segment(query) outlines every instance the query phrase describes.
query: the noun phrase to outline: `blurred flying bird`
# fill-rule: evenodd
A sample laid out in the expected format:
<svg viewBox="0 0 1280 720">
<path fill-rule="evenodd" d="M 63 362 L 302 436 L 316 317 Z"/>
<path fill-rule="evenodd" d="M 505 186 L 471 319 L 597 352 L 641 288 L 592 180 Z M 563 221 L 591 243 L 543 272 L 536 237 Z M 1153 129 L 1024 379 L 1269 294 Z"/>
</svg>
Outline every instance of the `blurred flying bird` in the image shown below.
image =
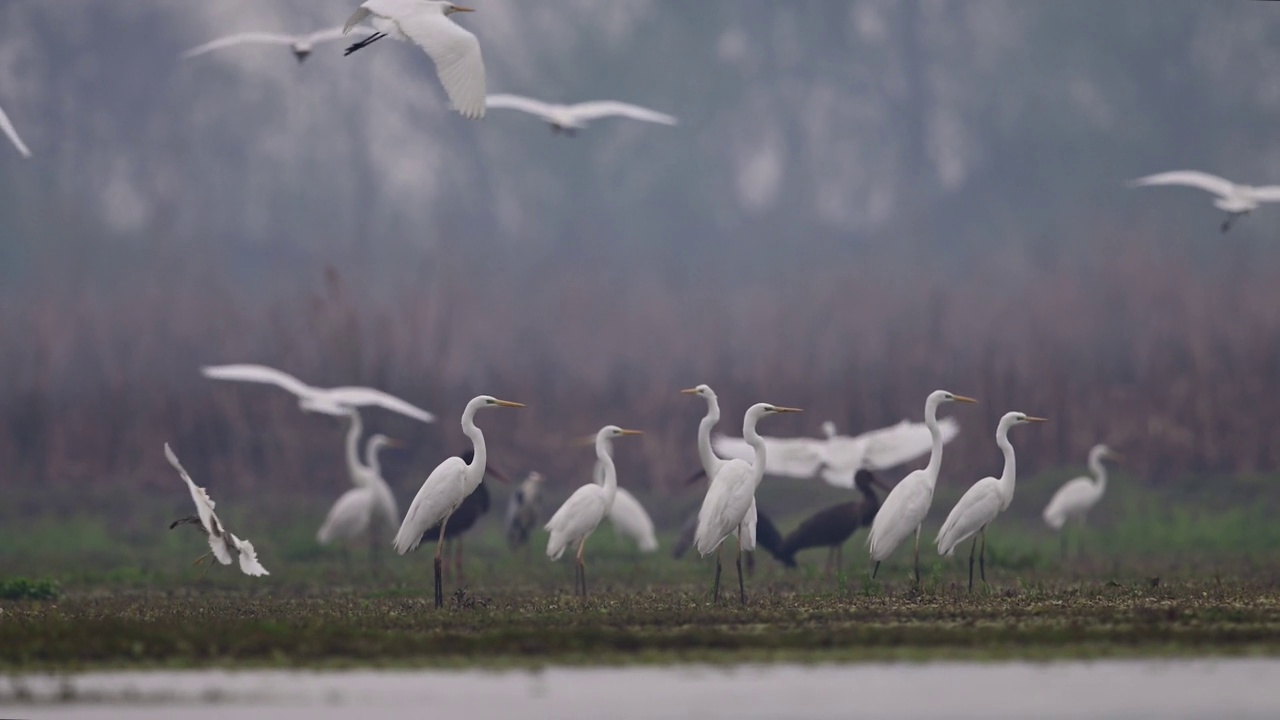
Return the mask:
<svg viewBox="0 0 1280 720">
<path fill-rule="evenodd" d="M 544 527 L 550 533 L 546 553 L 552 561 L 558 560 L 570 545 L 577 543 L 575 563 L 575 594 L 587 595 L 584 555 L 585 542 L 609 513 L 614 502 L 618 491 L 616 468 L 611 455 L 613 438 L 634 435 L 642 435 L 641 431 L 624 429 L 614 425 L 607 425 L 597 432 L 594 442 L 598 460 L 602 468 L 603 484 L 591 483 L 578 488 L 551 517 Z"/>
<path fill-rule="evenodd" d="M 914 566 L 916 583 L 920 583 L 919 560 L 919 540 L 921 525 L 929 510 L 941 463 L 943 451 L 942 431 L 936 416 L 938 406 L 945 402 L 977 403 L 974 399 L 957 395 L 944 390 L 936 390 L 927 397 L 924 416 L 926 425 L 930 433 L 932 444 L 929 462 L 925 468 L 911 472 L 890 491 L 873 521 L 868 537 L 870 557 L 874 563 L 872 574 L 874 578 L 882 561 L 888 558 L 913 530 L 915 534 Z"/>
<path fill-rule="evenodd" d="M 0 107 L 0 130 L 2 130 L 23 157 L 29 158 L 32 154 L 28 147 L 24 143 L 20 137 L 11 121 L 5 112 Z"/>
<path fill-rule="evenodd" d="M 498 109 L 511 109 L 534 115 L 548 122 L 553 132 L 573 136 L 577 130 L 585 128 L 587 123 L 593 120 L 609 117 L 619 117 L 667 125 L 677 125 L 675 117 L 639 106 L 617 101 L 594 101 L 568 105 L 553 104 L 514 94 L 492 94 L 486 98 L 487 107 Z"/>
<path fill-rule="evenodd" d="M 246 44 L 263 44 L 288 46 L 299 63 L 304 62 L 318 44 L 340 40 L 347 31 L 342 27 L 333 27 L 309 33 L 296 35 L 266 32 L 242 32 L 218 38 L 190 49 L 181 54 L 181 58 L 188 59 L 213 51 L 229 47 Z M 369 26 L 355 29 L 365 32 L 374 32 Z"/>
<path fill-rule="evenodd" d="M 805 520 L 782 540 L 778 558 L 789 567 L 795 566 L 795 554 L 805 548 L 828 547 L 827 571 L 834 566 L 836 574 L 842 570 L 842 546 L 859 527 L 870 526 L 881 504 L 872 486 L 888 490 L 867 470 L 863 469 L 856 472 L 855 485 L 862 495 L 862 499 L 842 503 L 820 510 Z"/>
<path fill-rule="evenodd" d="M 438 542 L 441 537 L 453 547 L 453 568 L 455 581 L 462 577 L 463 536 L 476 524 L 483 515 L 489 512 L 491 505 L 491 499 L 487 483 L 482 481 L 473 492 L 465 497 L 448 519 L 447 527 L 441 535 L 440 522 L 424 531 L 422 535 L 422 543 Z M 509 483 L 507 476 L 490 462 L 485 465 L 485 477 L 491 476 L 505 483 Z M 474 451 L 469 449 L 461 455 L 462 460 L 469 465 L 474 459 Z"/>
<path fill-rule="evenodd" d="M 371 552 L 375 553 L 380 541 L 381 530 L 385 528 L 394 533 L 400 522 L 397 503 L 387 482 L 382 478 L 378 454 L 383 447 L 401 447 L 402 443 L 378 433 L 369 439 L 363 462 L 359 453 L 359 445 L 362 433 L 362 425 L 360 413 L 352 407 L 349 411 L 350 424 L 345 443 L 348 474 L 354 486 L 340 497 L 331 508 L 324 523 L 317 533 L 317 542 L 327 544 L 336 540 L 350 540 L 369 533 L 371 540 Z"/>
<path fill-rule="evenodd" d="M 1004 455 L 1004 466 L 1000 478 L 986 477 L 978 481 L 963 495 L 949 514 L 940 529 L 936 541 L 939 555 L 952 556 L 956 547 L 969 538 L 973 538 L 969 563 L 969 591 L 973 589 L 973 567 L 974 553 L 980 534 L 982 543 L 979 559 L 981 579 L 985 584 L 985 532 L 987 527 L 998 515 L 1009 507 L 1014 494 L 1016 479 L 1016 466 L 1014 449 L 1008 438 L 1009 429 L 1020 424 L 1046 422 L 1044 418 L 1029 416 L 1020 412 L 1010 412 L 1001 417 L 996 432 L 996 441 Z"/>
<path fill-rule="evenodd" d="M 262 576 L 270 574 L 258 561 L 254 547 L 248 540 L 243 540 L 226 530 L 214 511 L 215 504 L 204 489 L 195 484 L 167 443 L 164 446 L 165 456 L 187 485 L 197 510 L 197 515 L 180 519 L 170 525 L 171 530 L 181 524 L 193 524 L 200 528 L 207 536 L 211 551 L 197 559 L 195 564 L 199 564 L 211 555 L 221 564 L 228 565 L 232 563 L 231 550 L 235 550 L 238 556 L 239 567 L 244 574 L 252 576 Z"/>
<path fill-rule="evenodd" d="M 443 541 L 449 518 L 466 498 L 480 485 L 486 470 L 487 450 L 483 433 L 474 423 L 474 415 L 480 409 L 500 407 L 521 408 L 523 404 L 502 400 L 486 395 L 480 395 L 469 401 L 462 414 L 461 423 L 463 433 L 473 442 L 473 455 L 470 463 L 457 456 L 448 458 L 439 464 L 426 479 L 412 502 L 396 535 L 394 545 L 398 554 L 403 555 L 417 548 L 425 531 L 439 523 L 440 530 L 434 561 L 435 608 L 443 607 L 442 568 Z"/>
<path fill-rule="evenodd" d="M 1264 202 L 1280 202 L 1280 186 L 1252 186 L 1237 184 L 1215 175 L 1193 170 L 1178 170 L 1145 176 L 1128 183 L 1132 187 L 1175 185 L 1197 188 L 1215 195 L 1214 206 L 1229 213 L 1221 226 L 1221 232 L 1227 232 L 1238 218 L 1257 208 Z"/>
<path fill-rule="evenodd" d="M 1087 463 L 1093 477 L 1079 476 L 1067 482 L 1057 490 L 1043 512 L 1043 518 L 1050 527 L 1062 532 L 1062 552 L 1066 555 L 1066 532 L 1064 527 L 1068 520 L 1075 519 L 1082 528 L 1088 511 L 1098 503 L 1105 492 L 1108 478 L 1106 468 L 1103 464 L 1103 460 L 1119 461 L 1121 457 L 1103 444 L 1097 444 L 1090 450 Z"/>
<path fill-rule="evenodd" d="M 510 497 L 504 521 L 504 532 L 509 548 L 514 550 L 528 543 L 532 532 L 537 527 L 540 516 L 540 496 L 544 478 L 541 473 L 531 472 Z"/>
<path fill-rule="evenodd" d="M 253 364 L 231 364 L 216 366 L 205 366 L 200 369 L 204 376 L 212 379 L 272 384 L 282 388 L 298 397 L 300 406 L 303 410 L 341 416 L 346 416 L 350 407 L 377 406 L 423 422 L 434 422 L 435 415 L 382 391 L 366 387 L 350 386 L 331 388 L 320 388 L 307 385 L 287 373 L 266 366 Z"/>
<path fill-rule="evenodd" d="M 412 41 L 422 48 L 435 64 L 438 76 L 455 110 L 467 118 L 479 118 L 485 115 L 485 69 L 478 40 L 474 35 L 453 22 L 448 16 L 460 12 L 472 12 L 472 9 L 434 0 L 365 0 L 343 26 L 346 33 L 368 18 L 375 33 L 348 47 L 345 54 L 350 54 L 384 37 Z"/>
</svg>

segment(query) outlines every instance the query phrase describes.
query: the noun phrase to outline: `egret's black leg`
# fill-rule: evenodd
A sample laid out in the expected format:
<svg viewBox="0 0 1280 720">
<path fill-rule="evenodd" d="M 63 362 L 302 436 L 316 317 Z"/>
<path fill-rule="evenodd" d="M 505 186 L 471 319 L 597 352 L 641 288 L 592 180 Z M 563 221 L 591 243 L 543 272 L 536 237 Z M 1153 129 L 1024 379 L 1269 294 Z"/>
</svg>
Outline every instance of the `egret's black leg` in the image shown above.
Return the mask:
<svg viewBox="0 0 1280 720">
<path fill-rule="evenodd" d="M 978 540 L 977 536 L 975 536 L 971 544 L 971 551 L 969 559 L 969 577 L 968 588 L 970 592 L 972 592 L 973 586 L 973 570 L 974 566 L 975 552 Z"/>
<path fill-rule="evenodd" d="M 577 556 L 577 564 L 580 569 L 581 578 L 582 596 L 585 599 L 587 595 L 587 584 L 585 572 L 585 566 L 584 553 L 586 537 L 585 537 L 580 541 Z"/>
<path fill-rule="evenodd" d="M 716 568 L 713 587 L 713 603 L 718 603 L 721 575 L 722 569 L 720 548 L 717 548 L 716 559 Z"/>
<path fill-rule="evenodd" d="M 386 33 L 380 32 L 375 32 L 374 34 L 347 47 L 343 56 L 347 56 L 386 36 Z"/>
<path fill-rule="evenodd" d="M 919 542 L 921 527 L 917 526 L 915 537 L 914 564 L 915 568 L 915 581 L 917 586 L 919 586 L 921 582 L 919 552 Z"/>
<path fill-rule="evenodd" d="M 443 580 L 442 576 L 443 566 L 443 561 L 442 556 L 445 540 L 445 531 L 449 517 L 447 515 L 441 522 L 440 532 L 433 564 L 434 568 L 435 600 L 435 608 L 443 608 Z"/>
<path fill-rule="evenodd" d="M 742 562 L 742 550 L 741 543 L 739 540 L 738 549 L 738 553 L 736 562 L 740 593 L 740 604 L 745 605 L 746 601 L 744 580 Z"/>
<path fill-rule="evenodd" d="M 979 563 L 981 580 L 984 584 L 988 584 L 985 578 L 985 526 L 981 531 L 981 546 L 979 556 Z"/>
<path fill-rule="evenodd" d="M 879 568 L 881 563 L 880 561 L 876 561 L 873 567 L 871 574 L 871 579 L 875 579 Z"/>
</svg>

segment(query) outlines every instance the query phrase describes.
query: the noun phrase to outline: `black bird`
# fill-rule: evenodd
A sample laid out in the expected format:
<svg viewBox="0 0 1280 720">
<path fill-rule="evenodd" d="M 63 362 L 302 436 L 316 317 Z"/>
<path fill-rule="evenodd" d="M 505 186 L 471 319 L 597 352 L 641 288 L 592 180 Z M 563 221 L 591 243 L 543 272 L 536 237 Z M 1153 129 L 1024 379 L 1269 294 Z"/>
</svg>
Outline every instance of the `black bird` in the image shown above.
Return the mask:
<svg viewBox="0 0 1280 720">
<path fill-rule="evenodd" d="M 795 567 L 795 554 L 800 550 L 819 547 L 828 547 L 827 570 L 834 564 L 837 574 L 842 568 L 842 546 L 859 527 L 870 525 L 880 506 L 880 500 L 871 487 L 886 489 L 868 470 L 858 470 L 855 476 L 855 485 L 862 494 L 862 499 L 838 504 L 819 511 L 805 520 L 782 541 L 776 555 L 779 560 L 790 567 Z"/>
<path fill-rule="evenodd" d="M 473 527 L 480 518 L 489 511 L 491 503 L 490 495 L 485 482 L 482 481 L 473 492 L 464 499 L 453 513 L 449 516 L 444 535 L 445 541 L 454 540 L 454 567 L 455 577 L 462 577 L 462 536 Z M 440 536 L 440 525 L 436 524 L 423 533 L 422 543 L 436 543 Z M 509 483 L 507 476 L 490 463 L 486 463 L 485 475 L 493 477 L 505 483 Z M 468 450 L 459 457 L 469 465 L 474 459 L 474 450 Z"/>
</svg>

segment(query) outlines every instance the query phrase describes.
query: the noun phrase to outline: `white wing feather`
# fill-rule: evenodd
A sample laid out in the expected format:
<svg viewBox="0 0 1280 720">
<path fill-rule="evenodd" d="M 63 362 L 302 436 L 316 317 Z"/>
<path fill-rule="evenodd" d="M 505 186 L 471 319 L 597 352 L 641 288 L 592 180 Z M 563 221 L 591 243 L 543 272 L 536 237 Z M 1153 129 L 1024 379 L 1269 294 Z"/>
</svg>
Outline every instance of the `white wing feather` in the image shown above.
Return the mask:
<svg viewBox="0 0 1280 720">
<path fill-rule="evenodd" d="M 232 534 L 228 534 L 239 555 L 239 565 L 242 572 L 247 575 L 255 577 L 269 575 L 268 571 L 261 565 L 257 558 L 256 551 L 251 542 L 239 538 Z"/>
<path fill-rule="evenodd" d="M 194 47 L 182 53 L 180 57 L 184 59 L 189 59 L 216 50 L 242 44 L 265 44 L 290 45 L 299 39 L 294 36 L 285 34 L 265 32 L 243 32 L 222 37 Z"/>
<path fill-rule="evenodd" d="M 1222 197 L 1228 197 L 1234 192 L 1235 184 L 1221 177 L 1199 171 L 1185 170 L 1181 170 L 1155 174 L 1136 179 L 1129 184 L 1135 187 L 1159 185 L 1177 185 L 1198 188 Z"/>
<path fill-rule="evenodd" d="M 633 495 L 623 488 L 618 488 L 612 506 L 609 511 L 608 516 L 618 534 L 634 541 L 642 552 L 652 552 L 658 549 L 654 523 L 639 501 Z"/>
<path fill-rule="evenodd" d="M 564 109 L 577 121 L 587 121 L 612 116 L 623 117 L 641 121 L 669 125 L 677 125 L 677 118 L 670 115 L 632 104 L 616 101 L 607 100 L 586 102 L 568 106 Z"/>
<path fill-rule="evenodd" d="M 376 405 L 423 422 L 432 422 L 436 419 L 433 414 L 385 392 L 367 387 L 346 386 L 320 390 L 327 401 L 346 406 L 361 406 Z"/>
<path fill-rule="evenodd" d="M 1046 523 L 1055 530 L 1061 529 L 1070 517 L 1087 512 L 1101 497 L 1092 478 L 1082 476 L 1070 480 L 1057 490 L 1043 512 L 1043 517 Z"/>
<path fill-rule="evenodd" d="M 766 450 L 766 474 L 802 478 L 809 478 L 817 474 L 825 459 L 823 451 L 826 441 L 809 438 L 785 438 L 763 437 Z M 713 450 L 726 459 L 754 460 L 754 450 L 743 438 L 717 435 L 712 438 Z"/>
<path fill-rule="evenodd" d="M 200 372 L 206 377 L 211 379 L 272 384 L 301 397 L 308 396 L 314 393 L 315 389 L 307 385 L 288 373 L 258 364 L 231 364 L 216 366 L 203 366 Z"/>
<path fill-rule="evenodd" d="M 435 468 L 423 484 L 413 500 L 397 533 L 393 543 L 397 552 L 403 555 L 415 549 L 420 543 L 424 532 L 438 523 L 454 510 L 466 497 L 464 479 L 466 464 L 460 457 L 454 456 L 446 459 Z"/>
<path fill-rule="evenodd" d="M 598 485 L 592 484 L 579 487 L 552 516 L 543 528 L 550 532 L 547 549 L 547 556 L 554 561 L 559 559 L 571 544 L 588 536 L 595 530 L 606 515 L 608 510 L 605 489 Z"/>
<path fill-rule="evenodd" d="M 493 94 L 486 97 L 486 108 L 511 109 L 534 115 L 548 121 L 554 121 L 557 107 L 553 105 L 527 97 L 511 94 Z"/>
<path fill-rule="evenodd" d="M 716 549 L 723 540 L 742 526 L 749 510 L 754 504 L 754 489 L 752 481 L 752 469 L 750 463 L 739 459 L 727 461 L 712 481 L 699 512 L 697 529 L 695 533 L 695 544 L 700 554 L 704 557 Z"/>
<path fill-rule="evenodd" d="M 209 544 L 214 555 L 221 564 L 230 564 L 232 560 L 224 535 L 222 526 L 214 511 L 215 503 L 208 495 L 204 488 L 196 485 L 166 442 L 164 448 L 166 458 L 180 475 L 187 485 L 196 508 L 198 516 L 207 535 Z"/>
<path fill-rule="evenodd" d="M 932 490 L 923 471 L 917 470 L 909 474 L 890 491 L 873 521 L 867 540 L 872 561 L 882 561 L 888 558 L 900 544 L 920 526 L 928 512 L 932 501 Z"/>
<path fill-rule="evenodd" d="M 1255 199 L 1262 202 L 1280 202 L 1280 186 L 1270 185 L 1272 186 L 1265 186 L 1251 187 L 1248 194 Z"/>
<path fill-rule="evenodd" d="M 347 540 L 361 536 L 368 530 L 374 510 L 374 495 L 371 487 L 362 487 L 348 490 L 337 500 L 330 510 L 325 521 L 317 533 L 316 538 L 319 543 L 328 544 L 335 540 Z"/>
<path fill-rule="evenodd" d="M 29 158 L 32 154 L 20 137 L 11 121 L 1 107 L 0 109 L 0 128 L 23 156 Z"/>
<path fill-rule="evenodd" d="M 997 479 L 993 477 L 986 477 L 974 484 L 960 499 L 948 515 L 937 535 L 936 544 L 940 555 L 952 555 L 957 546 L 972 537 L 999 515 L 1001 502 Z"/>
</svg>

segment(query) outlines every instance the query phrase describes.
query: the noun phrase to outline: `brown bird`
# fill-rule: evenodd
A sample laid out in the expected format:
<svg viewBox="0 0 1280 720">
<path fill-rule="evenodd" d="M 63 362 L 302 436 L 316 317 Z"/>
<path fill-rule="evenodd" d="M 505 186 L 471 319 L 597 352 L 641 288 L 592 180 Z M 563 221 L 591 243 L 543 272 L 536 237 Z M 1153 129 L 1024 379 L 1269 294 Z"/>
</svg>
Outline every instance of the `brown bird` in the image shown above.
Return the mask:
<svg viewBox="0 0 1280 720">
<path fill-rule="evenodd" d="M 784 538 L 777 554 L 778 559 L 789 567 L 795 567 L 795 554 L 801 550 L 819 547 L 828 547 L 827 572 L 834 564 L 837 574 L 842 568 L 842 546 L 859 527 L 870 525 L 880 507 L 880 501 L 871 486 L 887 490 L 869 471 L 863 469 L 856 472 L 855 485 L 862 494 L 862 499 L 838 504 L 819 511 L 802 522 L 799 527 Z"/>
<path fill-rule="evenodd" d="M 490 495 L 485 483 L 481 482 L 471 494 L 465 497 L 450 517 L 443 536 L 446 541 L 453 540 L 454 558 L 453 568 L 456 577 L 462 577 L 462 536 L 471 529 L 484 514 L 488 513 L 491 503 Z M 436 543 L 440 536 L 440 527 L 438 523 L 427 530 L 422 535 L 422 543 Z M 490 463 L 486 463 L 485 477 L 491 476 L 505 483 L 509 483 L 508 477 Z M 468 450 L 460 456 L 464 463 L 471 463 L 474 458 L 474 450 Z"/>
</svg>

